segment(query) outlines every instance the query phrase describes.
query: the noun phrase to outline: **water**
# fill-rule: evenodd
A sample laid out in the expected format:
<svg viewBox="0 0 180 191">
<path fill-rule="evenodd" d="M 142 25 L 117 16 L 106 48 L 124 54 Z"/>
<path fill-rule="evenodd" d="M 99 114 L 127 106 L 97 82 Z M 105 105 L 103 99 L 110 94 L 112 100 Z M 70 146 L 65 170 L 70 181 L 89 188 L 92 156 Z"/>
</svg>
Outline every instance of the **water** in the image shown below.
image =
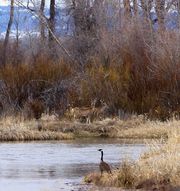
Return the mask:
<svg viewBox="0 0 180 191">
<path fill-rule="evenodd" d="M 98 165 L 100 158 L 100 153 L 96 150 L 101 147 L 104 151 L 104 160 L 110 164 L 114 168 L 119 165 L 123 158 L 130 157 L 136 160 L 146 148 L 146 144 L 130 143 L 126 143 L 121 140 L 111 139 L 106 140 L 102 139 L 94 140 L 96 139 L 88 139 L 84 140 L 80 140 L 59 142 L 42 142 L 20 143 L 0 143 L 0 191 L 58 191 L 62 190 L 67 191 L 78 190 L 79 184 L 82 182 L 83 176 L 93 171 L 98 171 Z"/>
</svg>

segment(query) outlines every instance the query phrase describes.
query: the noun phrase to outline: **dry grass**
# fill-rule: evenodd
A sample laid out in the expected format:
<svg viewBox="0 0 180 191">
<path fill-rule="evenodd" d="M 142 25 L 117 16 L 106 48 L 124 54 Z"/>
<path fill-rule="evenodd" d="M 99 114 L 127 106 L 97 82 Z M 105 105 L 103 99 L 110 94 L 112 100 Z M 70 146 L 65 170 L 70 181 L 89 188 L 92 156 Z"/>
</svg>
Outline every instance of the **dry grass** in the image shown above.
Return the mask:
<svg viewBox="0 0 180 191">
<path fill-rule="evenodd" d="M 180 131 L 178 130 L 173 133 L 169 133 L 169 138 L 165 144 L 159 144 L 159 142 L 155 142 L 150 145 L 150 150 L 142 155 L 140 159 L 136 162 L 125 161 L 120 165 L 120 169 L 113 172 L 113 176 L 106 174 L 101 177 L 100 174 L 95 173 L 88 176 L 85 179 L 86 182 L 92 182 L 97 185 L 102 186 L 112 186 L 116 187 L 135 188 L 142 188 L 150 190 L 156 189 L 157 190 L 166 190 L 170 191 L 175 190 L 179 190 L 180 186 Z"/>
<path fill-rule="evenodd" d="M 102 137 L 113 138 L 134 139 L 144 139 L 163 138 L 167 138 L 169 133 L 174 130 L 177 129 L 180 122 L 179 121 L 161 122 L 143 121 L 145 120 L 141 117 L 135 117 L 125 121 L 117 119 L 106 119 L 102 121 L 97 121 L 93 123 L 89 124 L 85 124 L 74 121 L 75 122 L 61 121 L 56 121 L 52 122 L 52 121 L 45 124 L 45 128 L 51 130 L 56 131 L 67 132 L 71 132 L 77 137 Z"/>
<path fill-rule="evenodd" d="M 93 123 L 89 124 L 85 124 L 75 121 L 59 120 L 54 116 L 47 116 L 43 115 L 43 116 L 39 122 L 35 120 L 30 120 L 30 121 L 22 119 L 19 117 L 10 117 L 4 118 L 0 120 L 0 141 L 12 140 L 13 141 L 20 140 L 53 140 L 78 138 L 101 137 L 112 138 L 131 139 L 135 140 L 142 139 L 166 139 L 170 136 L 175 132 L 179 132 L 180 121 L 174 120 L 166 122 L 153 121 L 149 121 L 145 120 L 142 116 L 137 117 L 133 117 L 127 120 L 113 119 L 106 119 L 102 121 L 97 121 Z M 42 132 L 38 131 L 38 123 L 42 126 Z"/>
<path fill-rule="evenodd" d="M 48 140 L 62 140 L 73 139 L 73 135 L 70 133 L 66 133 L 53 131 L 46 129 L 41 130 L 43 131 L 38 131 L 37 124 L 38 126 L 37 121 L 21 121 L 14 118 L 7 118 L 0 121 L 0 141 L 29 141 Z"/>
<path fill-rule="evenodd" d="M 154 121 L 145 121 L 141 116 L 139 117 L 134 117 L 130 119 L 126 120 L 112 119 L 106 119 L 102 121 L 98 121 L 94 123 L 89 125 L 85 124 L 79 124 L 74 125 L 74 131 L 75 133 L 83 136 L 84 134 L 88 134 L 90 136 L 96 136 L 113 138 L 132 139 L 153 139 L 168 138 L 169 135 L 173 132 L 179 129 L 180 121 L 174 120 L 166 122 Z"/>
</svg>

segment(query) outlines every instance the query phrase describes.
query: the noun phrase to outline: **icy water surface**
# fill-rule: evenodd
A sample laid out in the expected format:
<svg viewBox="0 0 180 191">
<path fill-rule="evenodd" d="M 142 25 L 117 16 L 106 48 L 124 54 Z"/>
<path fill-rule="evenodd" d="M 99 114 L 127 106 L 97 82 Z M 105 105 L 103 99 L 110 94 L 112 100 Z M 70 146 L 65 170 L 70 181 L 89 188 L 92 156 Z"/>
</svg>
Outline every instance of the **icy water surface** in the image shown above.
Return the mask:
<svg viewBox="0 0 180 191">
<path fill-rule="evenodd" d="M 116 139 L 87 139 L 85 140 L 81 140 L 53 142 L 42 142 L 20 143 L 0 143 L 0 191 L 58 191 L 62 190 L 66 191 L 79 190 L 79 186 L 82 182 L 83 176 L 93 171 L 98 171 L 98 164 L 100 160 L 100 153 L 96 150 L 101 147 L 104 151 L 104 160 L 110 164 L 114 168 L 125 158 L 130 157 L 136 160 L 140 155 L 147 148 L 145 144 L 133 143 L 128 143 L 124 141 Z"/>
</svg>

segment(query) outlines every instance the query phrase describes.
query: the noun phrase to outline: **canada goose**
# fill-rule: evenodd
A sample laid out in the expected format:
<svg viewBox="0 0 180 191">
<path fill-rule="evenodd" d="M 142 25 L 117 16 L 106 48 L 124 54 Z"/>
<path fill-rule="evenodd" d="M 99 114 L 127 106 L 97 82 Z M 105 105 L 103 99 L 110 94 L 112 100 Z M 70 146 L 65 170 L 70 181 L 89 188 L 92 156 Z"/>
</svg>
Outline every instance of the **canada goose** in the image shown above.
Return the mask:
<svg viewBox="0 0 180 191">
<path fill-rule="evenodd" d="M 99 149 L 97 150 L 101 152 L 101 161 L 99 165 L 100 170 L 101 172 L 101 176 L 104 170 L 105 171 L 108 173 L 112 173 L 110 167 L 107 163 L 103 161 L 103 150 L 101 149 Z"/>
</svg>

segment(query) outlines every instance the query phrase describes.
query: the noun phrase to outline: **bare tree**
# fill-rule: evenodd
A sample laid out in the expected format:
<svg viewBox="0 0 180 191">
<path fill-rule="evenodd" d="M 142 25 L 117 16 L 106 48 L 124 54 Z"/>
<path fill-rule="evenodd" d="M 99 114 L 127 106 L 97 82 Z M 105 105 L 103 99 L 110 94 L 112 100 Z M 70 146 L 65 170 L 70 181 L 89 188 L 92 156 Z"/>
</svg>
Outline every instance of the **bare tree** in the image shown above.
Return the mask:
<svg viewBox="0 0 180 191">
<path fill-rule="evenodd" d="M 82 67 L 81 69 L 82 69 L 87 60 L 88 57 L 95 49 L 97 41 L 97 26 L 98 28 L 97 19 L 97 14 L 98 8 L 103 2 L 103 0 L 96 0 L 92 2 L 89 0 L 72 0 L 72 12 L 74 23 L 74 41 L 75 39 L 74 46 L 74 55 L 76 58 L 80 63 Z"/>
<path fill-rule="evenodd" d="M 150 14 L 150 10 L 151 12 L 153 0 L 141 0 L 141 5 L 143 13 L 144 18 L 149 20 L 150 18 L 151 20 Z"/>
<path fill-rule="evenodd" d="M 93 11 L 92 15 L 94 20 L 93 22 L 95 23 L 91 23 L 94 25 L 92 26 L 95 31 L 93 32 L 97 33 L 98 31 L 96 30 L 104 29 L 106 26 L 106 12 L 105 10 L 106 4 L 105 0 L 94 0 L 94 2 L 92 8 L 92 13 Z"/>
<path fill-rule="evenodd" d="M 44 42 L 45 36 L 45 26 L 43 22 L 40 22 L 40 27 L 41 37 Z M 43 15 L 44 15 L 45 1 L 46 0 L 41 0 L 40 9 L 40 14 Z"/>
<path fill-rule="evenodd" d="M 166 4 L 165 0 L 157 0 L 155 1 L 156 5 L 155 7 L 158 20 L 159 29 L 160 31 L 165 29 L 165 2 Z"/>
<path fill-rule="evenodd" d="M 128 19 L 132 16 L 131 13 L 131 9 L 130 0 L 123 0 L 124 8 L 124 14 L 127 19 Z"/>
<path fill-rule="evenodd" d="M 63 51 L 67 56 L 71 62 L 73 61 L 74 63 L 74 58 L 73 60 L 72 56 L 68 50 L 66 49 L 61 41 L 55 34 L 50 27 L 48 18 L 46 18 L 44 14 L 42 15 L 39 10 L 37 12 L 37 10 L 30 7 L 29 8 L 29 4 L 25 5 L 21 0 L 15 0 L 15 4 L 18 6 L 20 6 L 25 9 L 35 17 L 37 18 L 37 20 L 43 24 L 49 33 L 52 37 L 52 38 L 56 43 Z"/>
<path fill-rule="evenodd" d="M 3 56 L 2 61 L 2 63 L 5 67 L 6 63 L 7 51 L 9 39 L 10 34 L 12 25 L 13 24 L 14 14 L 14 0 L 11 0 L 10 11 L 10 15 L 8 24 L 6 32 L 5 39 L 3 45 L 3 53 L 2 58 Z"/>
<path fill-rule="evenodd" d="M 133 9 L 134 15 L 138 16 L 137 15 L 138 11 L 138 1 L 137 0 L 133 0 Z"/>
<path fill-rule="evenodd" d="M 177 25 L 179 29 L 180 27 L 180 0 L 177 0 L 176 4 L 178 15 L 178 24 Z"/>
<path fill-rule="evenodd" d="M 55 10 L 55 0 L 51 0 L 50 3 L 50 15 L 49 22 L 49 26 L 52 32 L 49 32 L 49 41 L 52 42 L 54 38 L 53 39 L 52 33 L 56 32 L 55 31 L 55 13 L 56 15 Z"/>
</svg>

